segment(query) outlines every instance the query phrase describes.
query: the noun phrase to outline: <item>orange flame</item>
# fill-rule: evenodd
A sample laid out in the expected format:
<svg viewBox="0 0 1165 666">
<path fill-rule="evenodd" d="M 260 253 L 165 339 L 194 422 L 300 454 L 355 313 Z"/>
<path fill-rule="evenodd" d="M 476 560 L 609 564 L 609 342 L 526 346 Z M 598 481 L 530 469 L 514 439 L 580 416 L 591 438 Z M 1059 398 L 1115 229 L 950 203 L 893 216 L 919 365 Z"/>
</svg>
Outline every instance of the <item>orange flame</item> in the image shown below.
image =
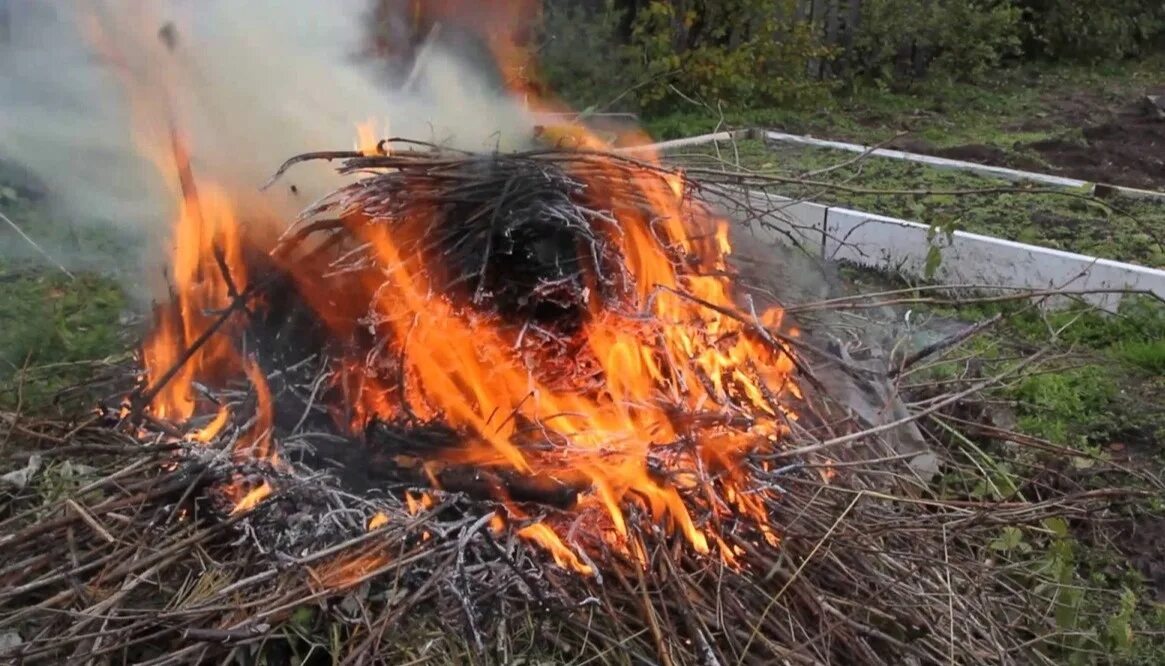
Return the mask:
<svg viewBox="0 0 1165 666">
<path fill-rule="evenodd" d="M 214 186 L 204 186 L 183 196 L 175 232 L 171 277 L 174 283 L 175 302 L 159 312 L 156 326 L 144 344 L 143 353 L 147 381 L 151 384 L 158 382 L 180 361 L 180 356 L 214 323 L 214 317 L 207 313 L 227 308 L 231 300 L 230 289 L 218 262 L 228 270 L 235 289 L 243 289 L 246 283 L 246 271 L 242 256 L 242 243 L 230 198 L 224 190 Z M 237 366 L 237 357 L 231 344 L 223 336 L 215 336 L 205 342 L 158 392 L 151 406 L 154 414 L 160 418 L 178 421 L 189 419 L 196 407 L 191 383 L 197 378 L 215 377 Z"/>
<path fill-rule="evenodd" d="M 571 444 L 569 465 L 592 478 L 598 498 L 619 532 L 625 532 L 621 503 L 631 496 L 643 498 L 652 514 L 681 532 L 698 552 L 709 552 L 708 538 L 694 522 L 676 486 L 653 478 L 645 466 L 654 447 L 681 439 L 667 405 L 668 400 L 694 412 L 703 404 L 745 404 L 754 423 L 749 432 L 705 432 L 698 448 L 707 461 L 731 469 L 740 455 L 768 445 L 788 430 L 783 420 L 795 417 L 775 401 L 784 394 L 799 395 L 790 377 L 795 367 L 787 349 L 757 339 L 741 318 L 727 315 L 737 310 L 727 276 L 728 229 L 722 220 L 703 230 L 686 221 L 677 192 L 682 192 L 683 181 L 644 172 L 637 191 L 653 205 L 650 213 L 627 211 L 622 215 L 623 250 L 636 276 L 640 297 L 658 322 L 654 339 L 645 339 L 642 327 L 616 315 L 597 314 L 586 326 L 585 338 L 607 381 L 598 397 L 561 392 L 541 383 L 514 354 L 503 333 L 493 323 L 455 309 L 449 301 L 434 297 L 422 258 L 402 251 L 411 223 L 361 225 L 357 230 L 374 250 L 387 280 L 378 287 L 374 305 L 378 321 L 386 322 L 397 340 L 409 338 L 405 372 L 422 395 L 406 399 L 411 412 L 425 417 L 438 414 L 453 425 L 475 432 L 479 440 L 461 455 L 476 464 L 504 464 L 524 472 L 556 472 L 563 466 L 560 461 L 532 458 L 513 443 L 519 420 L 503 416 L 516 413 L 566 438 Z M 365 387 L 362 413 L 393 419 L 400 407 L 385 400 L 386 391 L 373 383 Z M 711 274 L 681 277 L 666 250 L 676 247 Z M 740 494 L 737 509 L 762 518 L 764 511 L 758 502 Z M 779 327 L 781 311 L 772 309 L 757 317 L 756 327 Z M 661 388 L 669 398 L 661 403 Z M 525 534 L 542 535 L 542 528 Z"/>
<path fill-rule="evenodd" d="M 584 563 L 575 552 L 565 545 L 555 532 L 545 524 L 538 522 L 522 528 L 516 533 L 521 537 L 539 544 L 549 552 L 558 566 L 589 576 L 595 573 L 590 565 Z"/>
<path fill-rule="evenodd" d="M 420 419 L 440 419 L 472 438 L 454 457 L 460 462 L 546 475 L 569 471 L 583 474 L 592 486 L 579 497 L 578 510 L 598 514 L 610 542 L 625 543 L 633 558 L 644 559 L 628 528 L 628 506 L 638 507 L 703 554 L 714 549 L 731 565 L 742 556 L 718 531 L 717 521 L 730 514 L 750 519 L 765 542 L 775 545 L 780 538 L 768 524 L 765 491 L 753 490 L 741 462 L 746 455 L 771 449 L 796 417 L 785 403 L 799 396 L 791 351 L 768 334 L 783 327 L 780 308 L 742 315 L 730 277 L 729 225 L 686 197 L 685 175 L 644 169 L 633 173 L 598 160 L 588 163 L 587 194 L 603 200 L 605 183 L 627 181 L 630 202 L 610 201 L 620 232 L 614 239 L 634 279 L 636 318 L 594 306 L 577 337 L 604 382 L 598 390 L 564 388 L 539 376 L 540 352 L 520 349 L 504 326 L 486 316 L 456 306 L 433 286 L 431 267 L 414 247 L 433 219 L 370 220 L 353 214 L 342 221 L 373 253 L 375 268 L 355 279 L 352 293 L 321 292 L 327 266 L 317 262 L 280 261 L 321 319 L 336 330 L 353 329 L 369 314 L 386 331 L 389 344 L 408 345 L 408 354 L 400 354 L 405 389 L 389 389 L 362 355 L 340 360 L 343 373 L 359 378 L 351 397 L 355 431 L 373 417 L 391 420 L 405 412 Z M 271 212 L 249 192 L 195 176 L 184 137 L 170 126 L 167 143 L 142 142 L 161 172 L 177 180 L 178 212 L 171 265 L 173 301 L 159 310 L 154 329 L 141 350 L 147 382 L 158 389 L 148 409 L 157 417 L 181 422 L 210 409 L 196 394 L 193 384 L 248 379 L 255 392 L 258 410 L 248 436 L 240 438 L 235 454 L 280 462 L 272 433 L 272 394 L 262 370 L 233 346 L 230 326 L 219 319 L 249 285 L 245 251 L 270 252 L 274 244 L 240 221 L 240 211 L 263 217 Z M 538 93 L 528 48 L 507 38 L 515 29 L 485 33 L 500 65 L 533 111 L 558 111 L 563 106 Z M 518 535 L 545 548 L 557 564 L 585 575 L 594 570 L 559 537 L 552 518 L 519 528 Z M 541 130 L 558 147 L 600 151 L 613 145 L 580 125 Z M 519 445 L 527 424 L 537 424 L 557 446 L 548 454 Z M 356 147 L 364 156 L 378 153 L 380 133 L 372 121 L 358 125 Z M 225 428 L 230 416 L 223 408 L 208 426 L 192 435 L 194 441 L 211 441 Z M 238 499 L 234 512 L 249 511 L 273 491 L 266 482 Z M 491 11 L 492 22 L 512 26 L 530 0 Z M 406 493 L 405 502 L 411 516 L 434 507 L 431 495 Z M 373 556 L 333 575 L 344 580 L 376 566 Z M 690 426 L 675 415 L 709 415 L 711 425 Z M 708 510 L 693 515 L 693 498 L 706 496 Z M 431 10 L 437 14 L 463 3 L 442 0 Z M 377 513 L 367 525 L 370 530 L 386 524 L 387 516 Z M 497 516 L 491 527 L 501 530 L 506 522 Z M 734 417 L 747 425 L 726 426 Z"/>
<path fill-rule="evenodd" d="M 230 408 L 224 405 L 220 408 L 215 417 L 207 426 L 191 433 L 191 439 L 197 442 L 205 444 L 211 442 L 221 433 L 228 423 L 231 415 Z"/>
<path fill-rule="evenodd" d="M 382 134 L 377 128 L 377 124 L 375 120 L 369 120 L 357 124 L 356 129 L 357 136 L 356 145 L 356 149 L 364 155 L 369 156 L 381 154 L 381 138 L 388 133 Z"/>
<path fill-rule="evenodd" d="M 257 406 L 257 411 L 255 423 L 252 429 L 253 436 L 247 449 L 236 449 L 236 453 L 274 462 L 278 462 L 271 445 L 271 439 L 273 420 L 272 396 L 265 376 L 257 364 L 250 360 L 244 365 L 245 373 L 256 390 Z"/>
<path fill-rule="evenodd" d="M 235 505 L 229 514 L 234 515 L 250 512 L 272 493 L 273 489 L 269 483 L 265 481 L 244 495 L 235 503 Z"/>
<path fill-rule="evenodd" d="M 382 512 L 378 512 L 369 519 L 367 526 L 367 531 L 374 531 L 388 524 L 389 520 L 388 516 Z"/>
</svg>

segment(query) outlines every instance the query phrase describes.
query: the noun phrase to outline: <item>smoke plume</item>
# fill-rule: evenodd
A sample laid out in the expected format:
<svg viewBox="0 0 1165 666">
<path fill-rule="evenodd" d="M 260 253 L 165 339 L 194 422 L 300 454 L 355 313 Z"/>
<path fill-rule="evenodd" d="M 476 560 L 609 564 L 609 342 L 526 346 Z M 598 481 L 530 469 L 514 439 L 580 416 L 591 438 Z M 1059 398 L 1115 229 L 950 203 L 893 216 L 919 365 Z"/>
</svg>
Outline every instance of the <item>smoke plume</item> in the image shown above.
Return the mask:
<svg viewBox="0 0 1165 666">
<path fill-rule="evenodd" d="M 188 146 L 196 178 L 210 178 L 232 191 L 254 193 L 286 158 L 305 151 L 352 149 L 357 123 L 371 123 L 381 136 L 407 136 L 467 149 L 505 148 L 521 144 L 530 133 L 530 117 L 468 62 L 439 47 L 428 48 L 403 87 L 390 85 L 385 68 L 366 59 L 368 0 L 134 0 L 0 0 L 9 28 L 0 32 L 0 161 L 29 170 L 39 179 L 69 224 L 116 235 L 119 248 L 140 241 L 143 256 L 164 255 L 157 243 L 166 239 L 178 202 L 170 131 L 176 127 Z M 288 216 L 338 184 L 325 164 L 295 170 L 286 182 L 262 195 Z M 24 229 L 58 253 L 62 251 L 59 229 Z M 75 246 L 70 258 L 94 254 Z M 125 251 L 115 251 L 117 261 L 125 266 Z"/>
</svg>

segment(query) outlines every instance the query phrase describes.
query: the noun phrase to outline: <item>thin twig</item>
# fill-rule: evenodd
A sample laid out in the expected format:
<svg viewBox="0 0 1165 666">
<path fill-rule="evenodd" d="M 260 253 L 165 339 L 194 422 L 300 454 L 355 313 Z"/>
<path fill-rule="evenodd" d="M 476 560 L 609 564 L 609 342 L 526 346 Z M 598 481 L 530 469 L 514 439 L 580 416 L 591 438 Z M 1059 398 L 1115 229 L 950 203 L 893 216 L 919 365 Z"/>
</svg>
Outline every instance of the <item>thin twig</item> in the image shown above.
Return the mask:
<svg viewBox="0 0 1165 666">
<path fill-rule="evenodd" d="M 72 280 L 76 280 L 76 276 L 72 273 L 38 244 L 29 236 L 12 220 L 0 210 L 0 220 L 2 220 L 7 224 L 43 257 L 61 271 Z"/>
</svg>

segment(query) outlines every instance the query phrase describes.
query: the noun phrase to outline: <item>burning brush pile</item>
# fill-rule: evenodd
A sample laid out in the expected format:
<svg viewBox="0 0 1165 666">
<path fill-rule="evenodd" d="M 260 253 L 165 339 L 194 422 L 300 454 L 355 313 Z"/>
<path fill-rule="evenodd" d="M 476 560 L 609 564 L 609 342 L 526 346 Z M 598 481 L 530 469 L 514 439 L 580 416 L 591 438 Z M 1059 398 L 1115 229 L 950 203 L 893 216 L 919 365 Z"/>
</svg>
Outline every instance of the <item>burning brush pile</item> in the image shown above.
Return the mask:
<svg viewBox="0 0 1165 666">
<path fill-rule="evenodd" d="M 496 534 L 507 531 L 544 548 L 558 565 L 584 575 L 600 574 L 595 558 L 643 563 L 647 555 L 631 527 L 649 522 L 701 554 L 735 565 L 748 544 L 779 544 L 766 504 L 779 498 L 773 475 L 782 465 L 779 450 L 797 420 L 796 360 L 779 309 L 740 311 L 734 303 L 728 267 L 728 226 L 695 201 L 686 201 L 682 176 L 614 156 L 579 152 L 483 156 L 411 149 L 390 154 L 326 153 L 295 158 L 343 160 L 340 172 L 367 175 L 310 207 L 265 253 L 228 224 L 192 232 L 179 251 L 196 253 L 186 264 L 175 263 L 176 298 L 157 312 L 157 327 L 144 345 L 145 384 L 117 414 L 177 439 L 206 445 L 192 452 L 252 465 L 255 472 L 216 491 L 228 514 L 249 511 L 297 479 L 297 468 L 334 469 L 351 492 L 400 489 L 409 507 L 430 506 L 439 494 L 459 492 L 481 504 L 471 513 Z M 330 537 L 334 525 L 316 523 L 311 533 L 277 529 L 270 538 L 290 552 Z M 190 189 L 183 218 L 205 228 L 208 214 Z M 393 518 L 384 512 L 364 517 L 374 525 Z"/>
<path fill-rule="evenodd" d="M 134 383 L 88 418 L 61 424 L 8 417 L 5 430 L 46 457 L 84 454 L 90 475 L 49 510 L 30 504 L 3 517 L 2 626 L 20 632 L 8 655 L 21 663 L 100 662 L 199 663 L 233 657 L 269 663 L 403 663 L 411 660 L 688 663 L 1027 663 L 1051 623 L 980 550 L 1005 525 L 1086 509 L 1091 498 L 994 507 L 938 500 L 881 439 L 896 423 L 864 423 L 817 375 L 831 357 L 788 317 L 774 295 L 782 292 L 765 269 L 742 270 L 731 261 L 734 227 L 716 214 L 702 185 L 655 163 L 590 149 L 498 154 L 458 153 L 415 142 L 386 140 L 357 151 L 304 154 L 283 165 L 270 187 L 286 187 L 299 162 L 328 159 L 351 179 L 277 234 L 196 175 L 176 149 L 183 199 L 171 269 L 172 298 L 157 308 L 137 366 L 114 373 Z"/>
</svg>

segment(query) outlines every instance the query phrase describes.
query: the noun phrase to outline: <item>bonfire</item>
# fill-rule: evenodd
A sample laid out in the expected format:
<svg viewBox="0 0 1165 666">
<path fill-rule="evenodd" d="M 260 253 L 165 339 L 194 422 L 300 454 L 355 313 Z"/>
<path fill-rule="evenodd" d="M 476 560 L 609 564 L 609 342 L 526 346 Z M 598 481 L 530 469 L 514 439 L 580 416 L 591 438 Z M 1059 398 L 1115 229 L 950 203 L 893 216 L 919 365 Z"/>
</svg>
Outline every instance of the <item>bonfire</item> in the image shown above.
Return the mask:
<svg viewBox="0 0 1165 666">
<path fill-rule="evenodd" d="M 339 602 L 351 610 L 352 639 L 333 656 L 390 655 L 395 627 L 446 627 L 463 635 L 467 650 L 516 650 L 528 640 L 564 660 L 625 643 L 644 646 L 647 661 L 707 663 L 754 661 L 895 663 L 906 656 L 937 663 L 952 649 L 952 637 L 928 629 L 957 600 L 959 653 L 1013 661 L 995 633 L 1000 621 L 1021 622 L 1022 609 L 983 602 L 1004 592 L 967 550 L 976 531 L 991 529 L 999 518 L 943 502 L 892 499 L 886 491 L 918 486 L 918 478 L 887 483 L 871 460 L 909 461 L 918 451 L 888 451 L 876 438 L 895 424 L 866 423 L 832 398 L 812 366 L 830 357 L 769 297 L 767 304 L 731 263 L 731 226 L 684 173 L 626 155 L 584 149 L 467 155 L 413 142 L 385 140 L 368 149 L 299 155 L 276 175 L 305 160 L 326 159 L 359 178 L 306 209 L 279 238 L 250 237 L 245 225 L 201 196 L 189 164 L 177 161 L 184 192 L 170 302 L 159 304 L 141 351 L 137 385 L 64 433 L 50 424 L 20 426 L 51 442 L 59 438 L 121 464 L 80 495 L 94 501 L 53 519 L 9 518 L 26 526 L 7 537 L 6 601 L 38 609 L 86 607 L 83 620 L 42 615 L 19 653 L 26 661 L 55 660 L 83 649 L 168 663 L 194 662 L 262 642 L 272 627 Z M 157 586 L 175 586 L 173 603 L 142 616 L 139 594 Z M 1061 508 L 1027 508 L 1032 521 Z"/>
<path fill-rule="evenodd" d="M 521 152 L 466 153 L 419 141 L 364 136 L 359 149 L 300 154 L 281 167 L 266 189 L 287 188 L 301 162 L 331 162 L 347 183 L 292 219 L 272 220 L 192 167 L 180 128 L 173 128 L 170 163 L 182 190 L 168 300 L 159 303 L 135 361 L 109 369 L 114 390 L 88 417 L 64 422 L 7 418 L 6 430 L 45 457 L 82 453 L 102 474 L 48 511 L 31 502 L 3 518 L 2 625 L 22 632 L 6 656 L 23 664 L 91 660 L 171 664 L 250 657 L 272 663 L 399 663 L 421 660 L 686 663 L 1028 663 L 1049 623 L 979 551 L 1001 525 L 1036 523 L 1104 501 L 1100 494 L 1005 505 L 941 500 L 926 489 L 938 467 L 911 420 L 964 398 L 991 380 L 909 412 L 874 421 L 839 386 L 888 388 L 887 378 L 910 364 L 870 369 L 832 347 L 827 323 L 805 316 L 831 306 L 786 303 L 780 254 L 763 261 L 734 262 L 734 244 L 753 242 L 725 199 L 751 207 L 750 195 L 669 167 L 648 152 L 619 152 L 579 127 L 571 143 Z M 323 627 L 332 645 L 311 642 Z"/>
</svg>

